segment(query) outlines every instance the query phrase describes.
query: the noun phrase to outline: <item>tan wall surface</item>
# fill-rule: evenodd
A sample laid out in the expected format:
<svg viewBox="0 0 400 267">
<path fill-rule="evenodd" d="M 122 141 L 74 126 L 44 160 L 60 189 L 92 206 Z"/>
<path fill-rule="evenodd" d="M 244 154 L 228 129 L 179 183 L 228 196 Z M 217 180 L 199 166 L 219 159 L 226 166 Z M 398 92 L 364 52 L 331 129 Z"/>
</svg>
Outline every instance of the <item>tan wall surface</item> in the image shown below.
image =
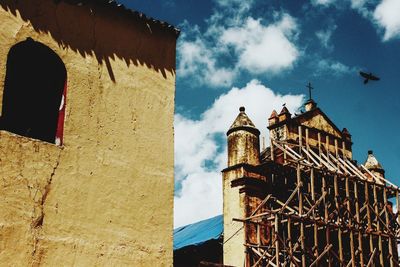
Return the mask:
<svg viewBox="0 0 400 267">
<path fill-rule="evenodd" d="M 330 138 L 329 145 L 327 147 L 326 139 L 327 138 L 322 138 L 321 140 L 321 144 L 325 149 L 328 148 L 330 152 L 334 156 L 336 149 L 334 144 L 333 146 L 330 142 L 334 142 L 334 139 Z M 290 129 L 289 133 L 288 138 L 292 140 L 299 140 L 298 129 L 297 127 Z M 312 138 L 310 137 L 308 141 L 310 146 L 314 147 L 318 147 L 319 143 L 318 144 L 318 139 Z M 342 139 L 338 138 L 336 138 L 338 143 L 338 149 L 339 153 L 343 153 L 343 146 Z M 344 153 L 348 159 L 352 159 L 352 151 L 348 149 L 344 149 Z M 303 145 L 306 145 L 305 140 L 305 135 L 304 133 L 302 137 L 303 139 Z M 319 128 L 314 127 L 318 130 Z M 325 126 L 326 128 L 329 126 Z"/>
<path fill-rule="evenodd" d="M 243 218 L 245 209 L 244 204 L 243 195 L 239 193 L 239 187 L 231 188 L 231 182 L 242 175 L 243 169 L 231 170 L 223 173 L 223 204 L 224 228 L 223 261 L 224 265 L 241 267 L 244 266 L 245 258 L 245 249 L 244 245 L 245 239 L 243 226 L 242 222 L 233 221 L 234 218 Z"/>
<path fill-rule="evenodd" d="M 228 139 L 228 147 L 229 153 L 228 162 L 228 166 L 233 166 L 237 164 L 244 163 L 255 165 L 259 165 L 259 152 L 260 148 L 259 143 L 259 136 L 257 136 L 244 130 L 238 130 L 229 134 Z"/>
<path fill-rule="evenodd" d="M 151 32 L 141 24 L 103 9 L 91 14 L 90 7 L 81 7 L 47 1 L 2 1 L 0 7 L 0 101 L 4 84 L 7 54 L 11 46 L 30 37 L 47 45 L 62 58 L 68 72 L 68 86 L 63 148 L 0 130 L 0 265 L 17 266 L 172 266 L 173 196 L 173 125 L 175 74 L 175 37 L 155 29 Z"/>
<path fill-rule="evenodd" d="M 318 114 L 316 116 L 312 117 L 313 118 L 309 120 L 305 120 L 301 122 L 302 125 L 307 126 L 311 128 L 315 128 L 331 134 L 337 136 L 339 139 L 341 136 L 341 134 L 336 131 L 325 119 L 322 115 Z"/>
</svg>

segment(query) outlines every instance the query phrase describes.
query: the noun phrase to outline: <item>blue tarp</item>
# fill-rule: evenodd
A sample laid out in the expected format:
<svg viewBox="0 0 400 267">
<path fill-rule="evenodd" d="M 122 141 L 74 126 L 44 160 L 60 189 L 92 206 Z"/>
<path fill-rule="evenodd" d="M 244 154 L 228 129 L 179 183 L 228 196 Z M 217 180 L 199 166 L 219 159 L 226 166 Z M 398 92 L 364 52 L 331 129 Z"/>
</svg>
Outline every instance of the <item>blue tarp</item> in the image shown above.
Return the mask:
<svg viewBox="0 0 400 267">
<path fill-rule="evenodd" d="M 205 242 L 214 239 L 218 239 L 222 235 L 223 231 L 223 217 L 224 216 L 221 215 L 211 218 L 181 227 L 174 229 L 174 250 L 175 250 L 191 245 L 200 245 Z"/>
</svg>

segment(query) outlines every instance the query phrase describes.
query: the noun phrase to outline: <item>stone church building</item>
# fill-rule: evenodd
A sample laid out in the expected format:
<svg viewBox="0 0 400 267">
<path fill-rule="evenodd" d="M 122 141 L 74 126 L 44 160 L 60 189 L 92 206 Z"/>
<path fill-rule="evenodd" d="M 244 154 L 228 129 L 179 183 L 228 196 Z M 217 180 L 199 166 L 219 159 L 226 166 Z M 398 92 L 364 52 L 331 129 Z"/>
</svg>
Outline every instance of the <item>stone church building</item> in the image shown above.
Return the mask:
<svg viewBox="0 0 400 267">
<path fill-rule="evenodd" d="M 353 139 L 347 128 L 339 129 L 311 98 L 305 104 L 305 112 L 293 115 L 284 106 L 279 114 L 274 110 L 268 120 L 270 143 L 268 147 L 260 148 L 259 131 L 247 115 L 243 106 L 227 133 L 228 153 L 228 166 L 222 171 L 223 185 L 223 265 L 228 266 L 322 266 L 399 266 L 397 245 L 400 241 L 400 215 L 394 211 L 393 204 L 400 205 L 400 188 L 389 181 L 382 166 L 370 150 L 364 164 L 357 163 L 352 154 Z"/>
<path fill-rule="evenodd" d="M 0 266 L 147 266 L 172 266 L 173 192 L 173 119 L 174 112 L 176 40 L 180 32 L 169 24 L 151 18 L 110 1 L 100 0 L 49 0 L 33 1 L 1 0 L 0 5 L 0 218 Z"/>
</svg>

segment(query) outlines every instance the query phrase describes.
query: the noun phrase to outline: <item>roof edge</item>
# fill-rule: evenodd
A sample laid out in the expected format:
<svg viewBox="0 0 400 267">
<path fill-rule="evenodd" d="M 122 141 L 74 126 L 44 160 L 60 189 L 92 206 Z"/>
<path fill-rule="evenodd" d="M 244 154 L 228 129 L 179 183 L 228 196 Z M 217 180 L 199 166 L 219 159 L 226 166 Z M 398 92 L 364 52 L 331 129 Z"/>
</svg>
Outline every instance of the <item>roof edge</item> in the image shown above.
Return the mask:
<svg viewBox="0 0 400 267">
<path fill-rule="evenodd" d="M 148 16 L 143 13 L 130 8 L 126 7 L 122 4 L 120 4 L 114 0 L 54 0 L 55 3 L 64 2 L 73 5 L 81 6 L 87 4 L 91 4 L 96 5 L 103 6 L 117 10 L 119 12 L 124 13 L 129 16 L 133 18 L 139 19 L 147 23 L 150 23 L 159 27 L 165 30 L 174 34 L 177 39 L 179 37 L 181 30 L 172 25 L 164 21 L 158 20 Z"/>
<path fill-rule="evenodd" d="M 236 131 L 243 130 L 251 133 L 258 136 L 260 135 L 260 131 L 257 128 L 245 125 L 244 126 L 240 126 L 234 127 L 229 129 L 226 134 L 227 136 L 231 133 Z"/>
</svg>

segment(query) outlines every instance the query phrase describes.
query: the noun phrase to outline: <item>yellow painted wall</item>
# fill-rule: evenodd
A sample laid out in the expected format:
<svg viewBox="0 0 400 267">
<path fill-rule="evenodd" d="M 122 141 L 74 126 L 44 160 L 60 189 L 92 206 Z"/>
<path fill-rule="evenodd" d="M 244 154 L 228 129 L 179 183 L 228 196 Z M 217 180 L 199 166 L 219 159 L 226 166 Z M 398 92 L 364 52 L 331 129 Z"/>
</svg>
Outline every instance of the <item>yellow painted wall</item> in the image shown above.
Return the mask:
<svg viewBox="0 0 400 267">
<path fill-rule="evenodd" d="M 223 259 L 224 265 L 241 267 L 244 266 L 245 260 L 245 235 L 243 226 L 243 222 L 233 221 L 233 219 L 241 219 L 245 217 L 245 205 L 243 195 L 239 193 L 239 187 L 231 188 L 231 182 L 239 177 L 242 177 L 243 173 L 243 168 L 231 170 L 223 172 L 223 202 L 224 230 Z"/>
<path fill-rule="evenodd" d="M 74 6 L 62 2 L 57 5 L 52 0 L 34 1 L 5 1 L 0 2 L 0 101 L 3 93 L 7 54 L 11 46 L 30 37 L 47 45 L 61 57 L 66 67 L 68 76 L 68 86 L 63 148 L 58 146 L 0 131 L 0 266 L 172 266 L 173 192 L 173 124 L 175 80 L 175 53 L 176 35 L 138 20 L 123 16 L 115 11 L 100 7 Z"/>
</svg>

